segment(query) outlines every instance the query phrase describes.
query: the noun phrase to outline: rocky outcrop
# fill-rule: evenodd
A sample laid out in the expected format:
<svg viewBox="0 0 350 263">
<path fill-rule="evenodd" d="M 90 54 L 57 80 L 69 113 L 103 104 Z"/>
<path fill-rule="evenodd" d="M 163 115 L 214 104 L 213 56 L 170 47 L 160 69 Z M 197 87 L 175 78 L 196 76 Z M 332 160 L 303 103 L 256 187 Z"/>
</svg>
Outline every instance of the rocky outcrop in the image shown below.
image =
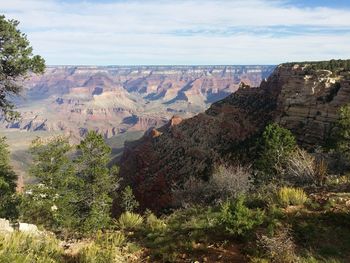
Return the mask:
<svg viewBox="0 0 350 263">
<path fill-rule="evenodd" d="M 276 109 L 278 90 L 270 90 L 266 88 L 260 88 L 242 89 L 221 101 L 212 105 L 210 109 L 190 119 L 179 121 L 177 117 L 171 119 L 168 124 L 156 130 L 161 134 L 157 136 L 146 135 L 138 141 L 126 143 L 123 156 L 121 160 L 121 172 L 124 182 L 133 186 L 135 195 L 140 202 L 141 206 L 150 208 L 156 211 L 163 208 L 167 208 L 172 202 L 171 189 L 174 182 L 182 181 L 192 175 L 206 177 L 212 173 L 212 163 L 219 159 L 222 153 L 227 152 L 237 143 L 257 133 L 265 126 L 266 122 L 272 119 Z"/>
<path fill-rule="evenodd" d="M 0 234 L 4 234 L 11 233 L 14 231 L 13 227 L 11 226 L 9 220 L 4 219 L 0 218 Z"/>
<path fill-rule="evenodd" d="M 37 226 L 33 224 L 23 223 L 21 223 L 11 224 L 9 220 L 4 219 L 0 218 L 0 234 L 8 234 L 14 232 L 16 229 L 17 231 L 25 233 L 29 235 L 40 235 L 45 233 L 41 231 L 40 232 Z"/>
<path fill-rule="evenodd" d="M 350 102 L 350 79 L 346 77 L 343 73 L 339 74 L 335 74 L 327 70 L 320 70 L 309 72 L 306 66 L 296 65 L 292 67 L 281 66 L 278 70 L 279 77 L 283 83 L 280 94 L 278 98 L 278 102 L 280 106 L 280 114 L 275 120 L 285 127 L 293 131 L 300 143 L 309 148 L 323 143 L 329 135 L 329 132 L 335 121 L 337 120 L 339 107 Z"/>
<path fill-rule="evenodd" d="M 350 102 L 350 90 L 349 79 L 345 75 L 323 70 L 312 70 L 305 64 L 281 64 L 272 75 L 257 88 L 251 88 L 246 84 L 242 84 L 239 90 L 226 98 L 213 104 L 205 113 L 201 113 L 192 118 L 174 122 L 174 118 L 167 124 L 153 132 L 153 137 L 148 132 L 140 140 L 127 143 L 121 161 L 121 174 L 125 184 L 129 184 L 133 187 L 135 195 L 143 208 L 150 208 L 156 211 L 170 207 L 172 203 L 171 189 L 174 183 L 180 184 L 190 176 L 196 176 L 206 179 L 211 175 L 214 163 L 224 156 L 233 152 L 242 142 L 260 133 L 267 124 L 274 121 L 291 130 L 296 136 L 300 144 L 310 148 L 323 143 L 336 119 L 338 110 L 340 106 Z"/>
</svg>

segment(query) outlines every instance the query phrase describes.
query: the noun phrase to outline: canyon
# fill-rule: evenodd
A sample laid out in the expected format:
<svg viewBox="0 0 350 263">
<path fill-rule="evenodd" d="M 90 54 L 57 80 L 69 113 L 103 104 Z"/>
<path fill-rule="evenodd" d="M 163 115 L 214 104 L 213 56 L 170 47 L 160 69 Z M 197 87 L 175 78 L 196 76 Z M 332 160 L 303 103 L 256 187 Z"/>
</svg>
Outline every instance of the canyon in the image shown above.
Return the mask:
<svg viewBox="0 0 350 263">
<path fill-rule="evenodd" d="M 32 76 L 24 82 L 23 99 L 17 99 L 16 104 L 21 115 L 20 119 L 10 123 L 1 118 L 1 124 L 3 128 L 34 132 L 39 131 L 60 131 L 73 138 L 80 139 L 89 130 L 96 130 L 107 138 L 129 131 L 144 131 L 152 127 L 163 126 L 172 115 L 178 115 L 186 118 L 203 111 L 212 103 L 225 97 L 237 90 L 241 82 L 251 85 L 256 86 L 272 72 L 274 66 L 137 66 L 123 67 L 111 66 L 107 67 L 67 66 L 47 67 L 45 74 Z"/>
<path fill-rule="evenodd" d="M 251 87 L 242 84 L 238 91 L 217 102 L 213 103 L 209 109 L 191 118 L 184 119 L 179 116 L 172 118 L 166 125 L 148 132 L 139 140 L 126 143 L 123 155 L 121 159 L 121 174 L 125 184 L 131 185 L 142 208 L 149 208 L 155 211 L 159 211 L 172 207 L 173 203 L 171 191 L 174 185 L 180 185 L 192 176 L 206 180 L 210 177 L 216 165 L 224 158 L 237 158 L 239 151 L 248 152 L 252 142 L 262 131 L 268 123 L 275 122 L 292 131 L 300 145 L 312 151 L 323 145 L 326 141 L 338 117 L 338 111 L 340 107 L 350 102 L 350 77 L 349 70 L 331 70 L 327 68 L 315 68 L 312 63 L 286 63 L 278 66 L 268 79 L 263 81 L 259 87 Z"/>
<path fill-rule="evenodd" d="M 114 156 L 119 156 L 122 152 L 125 140 L 139 139 L 145 131 L 162 126 L 174 115 L 189 118 L 205 110 L 214 102 L 224 98 L 237 90 L 242 82 L 248 85 L 257 86 L 272 73 L 275 66 L 261 66 L 250 66 L 48 66 L 43 75 L 32 75 L 23 82 L 24 89 L 20 98 L 15 98 L 15 103 L 21 115 L 19 120 L 8 122 L 0 116 L 0 133 L 6 136 L 11 147 L 13 163 L 17 173 L 24 176 L 30 162 L 27 150 L 32 140 L 37 136 L 45 138 L 60 135 L 68 136 L 73 144 L 79 142 L 84 136 L 88 130 L 94 130 L 102 134 L 113 150 Z"/>
</svg>

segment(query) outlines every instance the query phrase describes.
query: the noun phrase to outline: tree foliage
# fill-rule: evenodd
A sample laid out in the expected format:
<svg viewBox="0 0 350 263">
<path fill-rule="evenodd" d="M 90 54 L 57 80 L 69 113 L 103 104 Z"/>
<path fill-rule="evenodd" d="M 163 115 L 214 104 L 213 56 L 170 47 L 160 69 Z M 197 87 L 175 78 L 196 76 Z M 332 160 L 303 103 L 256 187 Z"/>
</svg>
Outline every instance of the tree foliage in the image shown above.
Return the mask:
<svg viewBox="0 0 350 263">
<path fill-rule="evenodd" d="M 77 151 L 70 145 L 67 138 L 59 137 L 54 138 L 47 143 L 39 139 L 32 142 L 31 151 L 33 158 L 33 164 L 30 170 L 30 174 L 39 180 L 38 184 L 31 185 L 27 188 L 23 198 L 22 209 L 22 218 L 34 223 L 46 226 L 56 230 L 63 229 L 73 229 L 85 232 L 91 232 L 106 227 L 110 221 L 111 207 L 114 192 L 118 184 L 117 176 L 118 170 L 116 167 L 108 168 L 111 150 L 104 141 L 102 136 L 94 132 L 89 132 L 86 137 L 77 147 Z"/>
<path fill-rule="evenodd" d="M 259 154 L 258 159 L 255 165 L 257 169 L 269 178 L 276 176 L 280 171 L 280 169 L 284 166 L 287 159 L 291 153 L 295 150 L 296 146 L 296 141 L 294 137 L 290 131 L 282 127 L 275 123 L 274 123 L 267 126 L 264 131 L 258 145 L 259 150 Z"/>
<path fill-rule="evenodd" d="M 39 139 L 34 140 L 30 149 L 33 159 L 33 163 L 30 169 L 30 175 L 38 179 L 38 184 L 30 185 L 26 188 L 26 193 L 24 196 L 22 206 L 22 218 L 43 225 L 50 227 L 61 227 L 74 228 L 79 222 L 75 215 L 76 211 L 76 206 L 78 202 L 79 187 L 81 183 L 79 178 L 75 176 L 75 169 L 72 161 L 69 155 L 72 150 L 67 138 L 61 137 L 53 138 L 53 139 L 46 144 L 43 140 Z"/>
<path fill-rule="evenodd" d="M 264 219 L 264 214 L 261 210 L 257 210 L 249 209 L 245 204 L 245 200 L 244 196 L 241 196 L 232 202 L 226 201 L 221 207 L 220 215 L 219 220 L 220 222 L 230 234 L 237 236 L 243 236 L 250 232 L 256 227 L 262 224 Z"/>
<path fill-rule="evenodd" d="M 350 104 L 349 104 L 340 108 L 339 113 L 339 120 L 338 120 L 336 125 L 337 129 L 336 134 L 334 137 L 335 138 L 335 142 L 336 150 L 343 155 L 346 159 L 350 160 Z"/>
<path fill-rule="evenodd" d="M 121 200 L 121 205 L 124 210 L 128 212 L 132 212 L 136 209 L 138 208 L 139 204 L 137 200 L 136 200 L 131 187 L 130 186 L 126 186 L 122 193 Z"/>
<path fill-rule="evenodd" d="M 0 16 L 0 111 L 5 114 L 6 117 L 11 119 L 19 115 L 13 110 L 14 104 L 8 99 L 14 95 L 18 95 L 21 90 L 21 86 L 18 82 L 27 76 L 29 72 L 38 73 L 43 73 L 45 66 L 45 62 L 43 58 L 37 55 L 33 55 L 33 50 L 25 34 L 21 33 L 17 28 L 19 22 L 15 20 L 7 20 L 4 16 Z"/>
<path fill-rule="evenodd" d="M 0 218 L 11 218 L 16 217 L 17 213 L 16 206 L 16 195 L 15 197 L 16 190 L 16 186 L 17 176 L 13 170 L 10 164 L 10 153 L 8 149 L 8 145 L 6 143 L 6 138 L 3 136 L 0 140 Z"/>
<path fill-rule="evenodd" d="M 115 170 L 111 170 L 107 167 L 110 160 L 111 149 L 105 142 L 102 135 L 98 134 L 95 132 L 88 132 L 86 137 L 77 147 L 79 156 L 76 161 L 78 168 L 78 177 L 82 179 L 83 184 L 81 190 L 80 196 L 79 213 L 83 220 L 83 225 L 84 231 L 89 232 L 108 226 L 111 220 L 110 215 L 112 202 L 113 200 L 112 195 L 117 186 L 117 182 L 112 174 Z"/>
<path fill-rule="evenodd" d="M 284 63 L 284 65 L 288 66 L 292 66 L 296 64 L 303 65 L 308 65 L 308 70 L 329 70 L 333 72 L 348 71 L 350 70 L 350 60 L 345 60 L 337 59 L 339 60 L 331 59 L 333 60 L 325 61 L 317 61 L 319 62 L 310 61 L 300 62 Z"/>
</svg>

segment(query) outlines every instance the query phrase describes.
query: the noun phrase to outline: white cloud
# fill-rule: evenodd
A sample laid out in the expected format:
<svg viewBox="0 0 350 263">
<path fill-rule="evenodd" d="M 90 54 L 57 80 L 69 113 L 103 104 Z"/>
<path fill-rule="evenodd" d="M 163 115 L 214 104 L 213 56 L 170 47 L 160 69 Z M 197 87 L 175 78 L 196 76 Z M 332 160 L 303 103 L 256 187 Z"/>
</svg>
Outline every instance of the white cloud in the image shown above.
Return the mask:
<svg viewBox="0 0 350 263">
<path fill-rule="evenodd" d="M 350 57 L 350 46 L 345 44 L 350 41 L 350 10 L 326 8 L 300 8 L 283 5 L 281 1 L 253 0 L 254 1 L 194 0 L 184 1 L 180 0 L 164 1 L 159 0 L 141 1 L 117 1 L 113 3 L 89 2 L 42 0 L 0 0 L 0 9 L 7 17 L 21 20 L 21 29 L 26 32 L 36 52 L 43 55 L 49 64 L 256 64 L 269 64 L 295 60 L 313 60 Z M 312 33 L 304 29 L 313 29 Z M 290 27 L 293 32 L 289 32 Z"/>
</svg>

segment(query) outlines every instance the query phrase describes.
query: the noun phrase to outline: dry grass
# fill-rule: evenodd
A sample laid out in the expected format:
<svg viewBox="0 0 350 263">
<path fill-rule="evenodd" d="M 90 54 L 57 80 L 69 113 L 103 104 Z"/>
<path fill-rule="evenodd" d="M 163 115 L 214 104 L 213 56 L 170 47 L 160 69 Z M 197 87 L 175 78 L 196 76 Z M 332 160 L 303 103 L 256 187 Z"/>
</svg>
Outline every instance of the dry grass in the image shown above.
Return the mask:
<svg viewBox="0 0 350 263">
<path fill-rule="evenodd" d="M 7 263 L 25 263 L 40 262 L 44 263 L 57 262 L 63 262 L 64 250 L 60 247 L 59 242 L 54 236 L 48 235 L 44 235 L 38 236 L 30 235 L 20 232 L 13 232 L 13 233 L 0 236 L 0 262 Z"/>
<path fill-rule="evenodd" d="M 278 191 L 277 196 L 278 201 L 282 206 L 295 205 L 303 205 L 308 199 L 306 194 L 302 189 L 298 188 L 287 187 L 283 187 Z"/>
<path fill-rule="evenodd" d="M 290 230 L 288 228 L 284 228 L 279 230 L 274 236 L 270 237 L 266 235 L 262 235 L 258 237 L 257 245 L 263 252 L 265 257 L 269 259 L 268 263 L 269 262 L 282 263 L 289 263 L 296 262 L 296 256 L 295 249 L 296 247 L 292 238 L 290 234 Z"/>
</svg>

